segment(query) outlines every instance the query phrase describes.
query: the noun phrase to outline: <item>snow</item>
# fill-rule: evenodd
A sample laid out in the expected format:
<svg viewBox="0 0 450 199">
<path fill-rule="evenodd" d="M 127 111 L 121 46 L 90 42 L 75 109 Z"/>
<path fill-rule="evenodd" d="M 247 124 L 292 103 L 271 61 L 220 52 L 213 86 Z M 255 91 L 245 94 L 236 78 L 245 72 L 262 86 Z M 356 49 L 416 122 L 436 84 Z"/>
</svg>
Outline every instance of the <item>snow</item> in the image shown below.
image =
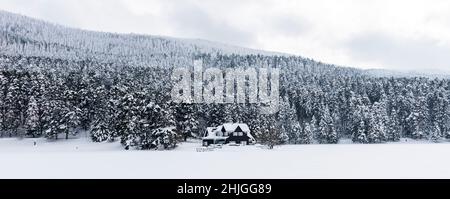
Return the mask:
<svg viewBox="0 0 450 199">
<path fill-rule="evenodd" d="M 96 178 L 143 178 L 162 179 L 187 178 L 192 179 L 205 178 L 209 179 L 220 178 L 226 179 L 233 178 L 342 178 L 450 178 L 450 159 L 448 155 L 450 143 L 431 144 L 424 141 L 412 141 L 397 143 L 365 145 L 359 144 L 321 145 L 286 145 L 269 150 L 259 145 L 249 146 L 225 146 L 210 152 L 196 152 L 201 145 L 199 141 L 190 141 L 182 144 L 173 151 L 125 151 L 119 143 L 93 143 L 85 138 L 65 140 L 61 140 L 50 142 L 43 139 L 25 139 L 8 138 L 0 140 L 0 178 Z"/>
<path fill-rule="evenodd" d="M 228 123 L 224 124 L 218 127 L 217 129 L 221 129 L 223 126 L 225 129 L 225 131 L 229 132 L 233 132 L 239 127 L 240 127 L 242 131 L 246 132 L 250 132 L 250 130 L 247 124 L 235 123 Z"/>
<path fill-rule="evenodd" d="M 205 138 L 215 139 L 216 138 L 226 138 L 229 136 L 218 136 L 217 133 L 222 134 L 221 131 L 224 127 L 227 133 L 233 133 L 239 126 L 243 132 L 247 134 L 247 136 L 254 140 L 254 137 L 251 135 L 250 130 L 247 124 L 239 123 L 227 123 L 216 127 L 208 127 L 207 130 L 208 134 Z"/>
</svg>

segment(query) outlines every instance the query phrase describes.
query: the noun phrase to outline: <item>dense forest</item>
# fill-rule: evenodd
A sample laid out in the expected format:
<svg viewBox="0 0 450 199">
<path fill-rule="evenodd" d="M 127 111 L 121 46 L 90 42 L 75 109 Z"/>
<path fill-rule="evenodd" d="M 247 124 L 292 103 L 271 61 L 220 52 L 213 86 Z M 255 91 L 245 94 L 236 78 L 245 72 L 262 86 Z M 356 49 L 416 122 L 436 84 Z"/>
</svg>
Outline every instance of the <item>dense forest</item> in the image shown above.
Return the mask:
<svg viewBox="0 0 450 199">
<path fill-rule="evenodd" d="M 140 67 L 107 65 L 91 61 L 74 62 L 47 58 L 1 56 L 0 61 L 1 71 L 0 76 L 1 84 L 0 119 L 2 136 L 45 137 L 56 140 L 60 134 L 67 138 L 82 130 L 89 131 L 94 141 L 102 141 L 120 139 L 125 146 L 135 146 L 142 149 L 155 147 L 160 144 L 170 148 L 174 140 L 181 137 L 199 137 L 205 127 L 218 125 L 226 122 L 243 122 L 249 124 L 253 132 L 259 140 L 275 141 L 280 144 L 337 143 L 340 138 L 351 138 L 354 142 L 365 143 L 377 143 L 389 141 L 397 141 L 402 137 L 439 141 L 449 136 L 450 125 L 449 98 L 450 81 L 444 79 L 376 77 L 369 77 L 351 69 L 314 65 L 300 58 L 295 57 L 220 55 L 203 55 L 205 62 L 208 66 L 223 67 L 234 67 L 233 63 L 243 66 L 252 66 L 264 60 L 268 67 L 281 67 L 280 112 L 272 116 L 258 114 L 258 104 L 179 104 L 171 103 L 170 92 L 170 67 Z"/>
<path fill-rule="evenodd" d="M 44 137 L 50 139 L 71 138 L 81 132 L 88 132 L 93 141 L 98 142 L 119 140 L 126 149 L 172 149 L 177 143 L 190 137 L 199 138 L 206 127 L 219 125 L 226 122 L 240 122 L 249 124 L 252 132 L 260 143 L 272 145 L 279 144 L 333 144 L 344 138 L 359 143 L 380 143 L 390 141 L 397 141 L 401 138 L 426 139 L 437 142 L 450 138 L 450 80 L 444 78 L 372 76 L 358 69 L 335 66 L 296 56 L 284 55 L 227 46 L 201 41 L 189 41 L 137 35 L 121 35 L 83 31 L 54 25 L 20 16 L 2 12 L 0 18 L 0 137 Z M 259 114 L 258 104 L 176 104 L 171 102 L 170 93 L 172 86 L 170 74 L 175 67 L 192 67 L 194 58 L 203 60 L 205 67 L 232 68 L 267 67 L 280 69 L 280 111 L 273 115 Z"/>
</svg>

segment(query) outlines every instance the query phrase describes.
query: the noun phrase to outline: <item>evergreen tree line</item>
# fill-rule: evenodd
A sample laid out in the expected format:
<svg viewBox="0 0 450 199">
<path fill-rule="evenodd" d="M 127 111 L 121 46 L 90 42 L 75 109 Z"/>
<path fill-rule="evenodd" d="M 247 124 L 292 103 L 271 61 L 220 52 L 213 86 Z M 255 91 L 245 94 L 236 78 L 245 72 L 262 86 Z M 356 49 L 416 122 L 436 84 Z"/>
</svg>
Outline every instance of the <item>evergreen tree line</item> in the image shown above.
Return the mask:
<svg viewBox="0 0 450 199">
<path fill-rule="evenodd" d="M 253 55 L 246 56 L 236 55 L 202 54 L 195 57 L 204 60 L 205 67 L 277 67 L 281 69 L 280 101 L 279 112 L 271 116 L 259 114 L 259 104 L 175 104 L 170 101 L 171 82 L 170 77 L 173 66 L 163 64 L 159 67 L 134 67 L 132 63 L 103 63 L 92 60 L 74 61 L 37 57 L 10 56 L 0 55 L 0 137 L 44 137 L 50 139 L 68 139 L 82 132 L 88 132 L 93 141 L 99 142 L 120 140 L 125 148 L 150 149 L 173 149 L 177 143 L 190 137 L 199 138 L 206 127 L 219 125 L 228 122 L 238 122 L 247 123 L 258 141 L 271 146 L 278 144 L 333 144 L 344 138 L 359 143 L 380 143 L 390 141 L 399 141 L 401 137 L 437 141 L 448 139 L 450 135 L 450 118 L 449 99 L 450 83 L 449 79 L 378 77 L 371 77 L 356 69 L 336 67 L 297 57 L 288 57 Z"/>
</svg>

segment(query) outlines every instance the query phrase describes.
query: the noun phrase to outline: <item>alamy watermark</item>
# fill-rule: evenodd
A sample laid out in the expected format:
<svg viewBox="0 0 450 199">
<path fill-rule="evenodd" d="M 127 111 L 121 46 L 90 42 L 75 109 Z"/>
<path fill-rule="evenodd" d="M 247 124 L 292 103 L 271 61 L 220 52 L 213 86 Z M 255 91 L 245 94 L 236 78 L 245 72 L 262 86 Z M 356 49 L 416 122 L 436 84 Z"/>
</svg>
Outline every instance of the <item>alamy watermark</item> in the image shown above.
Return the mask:
<svg viewBox="0 0 450 199">
<path fill-rule="evenodd" d="M 278 112 L 279 98 L 279 80 L 280 72 L 278 68 L 264 68 L 250 67 L 245 69 L 237 68 L 231 68 L 222 70 L 218 68 L 211 68 L 203 69 L 203 62 L 200 60 L 195 60 L 193 68 L 175 68 L 172 74 L 172 80 L 174 84 L 171 94 L 172 100 L 177 103 L 184 103 L 191 104 L 196 103 L 217 104 L 234 103 L 243 104 L 247 103 L 254 104 L 259 104 L 260 110 L 262 114 L 273 114 Z"/>
</svg>

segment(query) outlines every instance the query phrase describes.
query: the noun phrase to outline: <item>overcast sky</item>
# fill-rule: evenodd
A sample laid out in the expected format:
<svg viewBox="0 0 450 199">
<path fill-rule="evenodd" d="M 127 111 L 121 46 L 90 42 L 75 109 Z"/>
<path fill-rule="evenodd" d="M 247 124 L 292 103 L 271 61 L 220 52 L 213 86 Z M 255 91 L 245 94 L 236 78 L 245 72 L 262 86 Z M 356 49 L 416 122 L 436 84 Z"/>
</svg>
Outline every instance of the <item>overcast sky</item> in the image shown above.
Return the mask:
<svg viewBox="0 0 450 199">
<path fill-rule="evenodd" d="M 364 68 L 382 68 L 399 70 L 440 71 L 450 71 L 450 1 L 446 0 L 312 0 L 140 0 L 0 0 L 0 8 L 8 11 L 22 14 L 69 26 L 92 30 L 126 33 L 139 33 L 188 38 L 199 38 L 252 48 L 295 54 L 334 64 Z"/>
</svg>

